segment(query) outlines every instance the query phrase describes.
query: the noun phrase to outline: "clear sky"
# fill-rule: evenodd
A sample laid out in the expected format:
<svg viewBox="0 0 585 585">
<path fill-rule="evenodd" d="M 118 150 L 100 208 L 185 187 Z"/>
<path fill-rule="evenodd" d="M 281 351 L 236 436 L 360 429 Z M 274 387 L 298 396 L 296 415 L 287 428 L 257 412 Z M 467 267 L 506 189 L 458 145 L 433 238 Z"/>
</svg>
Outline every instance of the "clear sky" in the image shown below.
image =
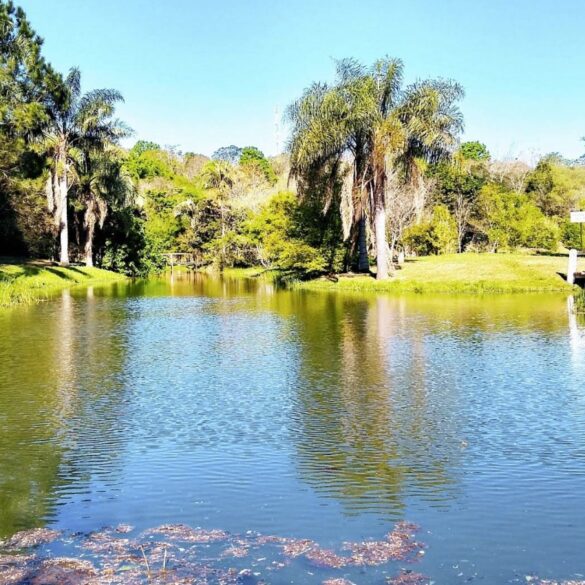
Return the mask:
<svg viewBox="0 0 585 585">
<path fill-rule="evenodd" d="M 127 100 L 119 115 L 135 129 L 136 137 L 207 154 L 224 145 L 256 145 L 269 154 L 276 152 L 275 107 L 282 109 L 313 81 L 332 79 L 333 59 L 351 56 L 368 63 L 384 55 L 400 57 L 405 63 L 407 80 L 432 76 L 452 77 L 464 86 L 467 94 L 462 106 L 466 121 L 465 139 L 484 141 L 495 156 L 531 159 L 539 153 L 558 151 L 573 158 L 585 152 L 581 137 L 585 135 L 585 0 L 225 0 L 221 2 L 185 0 L 16 0 L 26 11 L 35 29 L 45 40 L 45 56 L 63 72 L 73 65 L 81 67 L 85 89 L 110 86 L 120 90 Z"/>
</svg>

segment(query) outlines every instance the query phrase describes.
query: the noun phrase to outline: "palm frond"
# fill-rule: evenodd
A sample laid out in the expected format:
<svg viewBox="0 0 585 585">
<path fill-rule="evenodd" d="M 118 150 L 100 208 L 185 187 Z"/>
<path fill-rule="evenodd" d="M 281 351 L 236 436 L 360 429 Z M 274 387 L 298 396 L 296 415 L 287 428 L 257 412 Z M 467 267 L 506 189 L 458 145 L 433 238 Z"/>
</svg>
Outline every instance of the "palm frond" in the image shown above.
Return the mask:
<svg viewBox="0 0 585 585">
<path fill-rule="evenodd" d="M 366 69 L 360 62 L 353 58 L 342 58 L 344 59 L 335 60 L 336 74 L 337 84 L 340 85 L 353 82 L 357 79 L 366 75 Z"/>
<path fill-rule="evenodd" d="M 403 72 L 404 66 L 402 60 L 395 58 L 386 57 L 375 62 L 372 68 L 372 75 L 376 82 L 379 95 L 379 102 L 382 115 L 386 116 L 390 110 L 396 106 L 399 102 L 403 79 Z"/>
<path fill-rule="evenodd" d="M 78 67 L 72 67 L 69 72 L 65 79 L 65 84 L 70 94 L 71 101 L 76 101 L 79 97 L 81 93 L 81 73 Z"/>
</svg>

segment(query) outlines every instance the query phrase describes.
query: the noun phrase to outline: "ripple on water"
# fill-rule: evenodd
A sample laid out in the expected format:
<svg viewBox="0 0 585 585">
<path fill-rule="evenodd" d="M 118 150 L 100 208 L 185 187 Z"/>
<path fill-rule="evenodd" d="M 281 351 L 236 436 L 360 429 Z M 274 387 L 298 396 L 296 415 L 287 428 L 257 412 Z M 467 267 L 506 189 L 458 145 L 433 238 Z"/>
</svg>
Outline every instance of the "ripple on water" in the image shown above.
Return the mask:
<svg viewBox="0 0 585 585">
<path fill-rule="evenodd" d="M 429 549 L 421 568 L 443 582 L 460 582 L 453 566 L 470 557 L 476 573 L 493 582 L 505 582 L 518 573 L 567 578 L 582 569 L 578 543 L 585 539 L 585 396 L 577 373 L 584 371 L 585 357 L 568 326 L 563 302 L 516 300 L 361 298 L 245 289 L 200 282 L 174 285 L 174 290 L 142 288 L 141 296 L 77 298 L 34 307 L 0 323 L 0 536 L 50 520 L 56 526 L 84 532 L 125 521 L 142 530 L 168 522 L 223 528 L 238 534 L 249 529 L 316 540 L 327 547 L 386 533 L 393 522 L 406 517 L 418 520 L 428 532 Z"/>
</svg>

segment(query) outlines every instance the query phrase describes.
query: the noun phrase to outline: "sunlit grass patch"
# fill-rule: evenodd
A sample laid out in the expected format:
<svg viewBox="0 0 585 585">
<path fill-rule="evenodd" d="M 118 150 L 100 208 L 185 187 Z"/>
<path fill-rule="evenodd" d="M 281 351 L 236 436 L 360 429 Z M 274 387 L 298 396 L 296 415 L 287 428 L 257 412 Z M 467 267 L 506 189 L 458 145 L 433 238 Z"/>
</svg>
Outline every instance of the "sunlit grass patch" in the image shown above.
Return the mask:
<svg viewBox="0 0 585 585">
<path fill-rule="evenodd" d="M 48 299 L 51 295 L 60 290 L 77 285 L 88 285 L 123 280 L 125 276 L 97 268 L 80 267 L 76 266 L 66 267 L 54 266 L 48 263 L 38 263 L 32 262 L 23 264 L 0 264 L 0 309 L 20 304 L 35 302 Z"/>
<path fill-rule="evenodd" d="M 572 290 L 561 275 L 567 270 L 567 259 L 562 256 L 545 256 L 518 254 L 454 254 L 441 256 L 424 257 L 408 261 L 387 281 L 378 281 L 371 276 L 362 275 L 348 276 L 340 275 L 338 279 L 322 278 L 300 283 L 299 287 L 310 289 L 393 292 L 440 293 L 499 293 L 565 291 Z"/>
</svg>

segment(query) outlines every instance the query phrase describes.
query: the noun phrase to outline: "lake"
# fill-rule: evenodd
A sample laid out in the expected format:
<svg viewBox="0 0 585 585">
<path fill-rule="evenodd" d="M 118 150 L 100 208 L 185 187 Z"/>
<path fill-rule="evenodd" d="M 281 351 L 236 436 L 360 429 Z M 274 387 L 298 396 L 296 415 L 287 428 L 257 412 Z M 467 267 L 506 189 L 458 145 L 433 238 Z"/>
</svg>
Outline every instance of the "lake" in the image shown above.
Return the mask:
<svg viewBox="0 0 585 585">
<path fill-rule="evenodd" d="M 585 572 L 585 324 L 569 314 L 564 296 L 523 295 L 494 297 L 382 296 L 279 290 L 267 282 L 180 274 L 174 278 L 67 291 L 51 302 L 0 312 L 0 537 L 41 525 L 85 534 L 122 523 L 132 524 L 137 532 L 175 523 L 242 534 L 248 531 L 310 541 L 341 551 L 344 542 L 383 538 L 400 520 L 419 524 L 417 539 L 425 544 L 414 563 L 396 561 L 370 571 L 367 567 L 323 570 L 303 561 L 263 576 L 268 583 L 321 582 L 323 576 L 347 575 L 356 583 L 379 583 L 402 567 L 427 575 L 436 583 L 526 583 L 526 576 L 564 580 Z"/>
</svg>

